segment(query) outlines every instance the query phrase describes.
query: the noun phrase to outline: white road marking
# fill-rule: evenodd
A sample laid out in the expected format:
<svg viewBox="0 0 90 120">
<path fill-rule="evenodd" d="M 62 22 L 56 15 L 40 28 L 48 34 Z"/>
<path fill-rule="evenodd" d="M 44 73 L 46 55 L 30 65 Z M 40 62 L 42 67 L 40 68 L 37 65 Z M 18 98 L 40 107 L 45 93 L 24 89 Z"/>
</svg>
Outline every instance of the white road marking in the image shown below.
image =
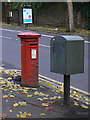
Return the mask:
<svg viewBox="0 0 90 120">
<path fill-rule="evenodd" d="M 10 31 L 15 32 L 17 31 L 14 30 L 6 29 L 0 28 L 0 30 Z"/>
<path fill-rule="evenodd" d="M 24 32 L 22 31 L 15 31 L 18 32 Z"/>
<path fill-rule="evenodd" d="M 15 30 L 7 29 L 0 28 L 0 30 L 8 31 L 13 32 L 22 32 L 24 31 L 19 31 Z"/>
<path fill-rule="evenodd" d="M 41 44 L 39 44 L 40 46 L 45 47 L 51 47 L 46 45 Z"/>
<path fill-rule="evenodd" d="M 0 28 L 0 30 L 3 30 L 13 32 L 22 32 L 24 31 L 19 31 L 15 30 L 7 29 Z M 53 38 L 54 36 L 49 35 L 41 34 L 41 36 L 46 37 L 48 37 Z M 8 39 L 12 39 L 13 38 L 5 37 L 3 35 L 3 37 Z M 88 44 L 90 43 L 90 41 L 83 41 Z M 45 47 L 49 47 L 51 46 L 41 45 Z M 0 35 L 0 37 L 1 37 L 1 36 Z"/>
<path fill-rule="evenodd" d="M 84 41 L 85 43 L 90 44 L 90 41 Z"/>
<path fill-rule="evenodd" d="M 42 34 L 41 34 L 41 36 L 49 37 L 53 38 L 51 37 L 55 37 L 53 36 Z"/>
<path fill-rule="evenodd" d="M 0 36 L 2 38 L 8 39 L 12 39 L 12 38 L 4 36 Z"/>
</svg>

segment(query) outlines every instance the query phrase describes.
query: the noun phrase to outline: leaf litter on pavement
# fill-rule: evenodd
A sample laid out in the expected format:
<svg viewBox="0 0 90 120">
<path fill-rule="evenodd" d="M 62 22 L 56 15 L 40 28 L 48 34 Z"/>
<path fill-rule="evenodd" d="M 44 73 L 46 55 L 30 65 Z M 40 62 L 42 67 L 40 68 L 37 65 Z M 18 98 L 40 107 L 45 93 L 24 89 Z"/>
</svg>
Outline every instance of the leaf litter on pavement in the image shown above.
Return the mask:
<svg viewBox="0 0 90 120">
<path fill-rule="evenodd" d="M 20 105 L 25 107 L 26 105 L 27 107 L 27 102 L 20 102 L 13 104 L 14 107 L 18 107 Z"/>
<path fill-rule="evenodd" d="M 31 113 L 23 112 L 22 114 L 21 110 L 18 115 L 17 113 L 17 118 L 22 118 L 31 117 Z"/>
<path fill-rule="evenodd" d="M 22 87 L 18 84 L 15 83 L 12 78 L 18 75 L 21 75 L 21 71 L 19 70 L 7 69 L 3 69 L 1 70 L 0 71 L 1 72 L 5 72 L 3 73 L 13 76 L 11 77 L 6 78 L 8 79 L 1 77 L 0 78 L 0 83 L 2 87 L 3 88 L 0 88 L 1 89 L 8 92 L 8 94 L 7 95 L 3 95 L 4 100 L 5 99 L 9 97 L 12 98 L 16 97 L 15 96 L 13 93 L 12 95 L 13 91 L 17 92 L 21 92 L 22 94 L 27 96 L 29 99 L 35 96 L 40 96 L 37 99 L 37 100 L 42 102 L 41 105 L 41 106 L 45 107 L 45 110 L 55 109 L 54 108 L 53 106 L 49 106 L 55 104 L 57 99 L 62 99 L 63 97 L 59 95 L 60 96 L 51 96 L 48 94 L 42 93 L 44 92 L 39 92 L 37 88 L 34 88 Z M 86 96 L 76 91 L 71 90 L 70 93 L 70 98 L 71 96 L 74 100 L 74 105 L 76 106 L 80 106 L 85 109 L 89 108 L 88 107 L 89 104 L 90 106 L 90 102 L 89 97 Z M 60 86 L 58 86 L 56 90 L 52 89 L 51 88 L 51 92 L 58 93 L 62 93 L 64 92 L 63 88 L 63 84 L 60 84 Z M 13 107 L 17 107 L 21 106 L 25 107 L 27 106 L 27 102 L 17 102 L 13 104 Z M 27 113 L 26 112 L 18 114 L 17 113 L 17 117 L 26 118 L 27 116 L 31 117 L 31 113 Z M 84 104 L 79 105 L 78 101 L 80 101 L 78 100 L 82 99 L 84 100 Z M 30 90 L 35 91 L 35 93 L 34 91 L 31 95 L 29 91 Z M 13 111 L 12 109 L 8 109 L 10 110 L 8 111 L 12 113 Z M 44 113 L 39 114 L 42 116 L 43 115 L 47 115 Z M 43 101 L 47 101 L 48 102 L 43 102 Z M 8 102 L 8 100 L 5 101 Z M 44 88 L 43 86 L 42 88 Z"/>
</svg>

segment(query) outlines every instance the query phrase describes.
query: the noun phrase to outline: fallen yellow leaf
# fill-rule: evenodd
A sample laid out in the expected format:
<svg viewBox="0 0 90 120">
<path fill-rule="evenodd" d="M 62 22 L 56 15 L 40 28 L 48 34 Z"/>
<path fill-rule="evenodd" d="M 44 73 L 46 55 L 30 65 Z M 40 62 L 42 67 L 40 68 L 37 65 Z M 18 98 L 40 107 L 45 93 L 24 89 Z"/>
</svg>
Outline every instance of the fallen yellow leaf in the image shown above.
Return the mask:
<svg viewBox="0 0 90 120">
<path fill-rule="evenodd" d="M 60 90 L 60 92 L 64 92 L 64 90 Z"/>
<path fill-rule="evenodd" d="M 21 104 L 20 105 L 24 107 L 28 104 L 25 102 L 21 102 Z"/>
<path fill-rule="evenodd" d="M 7 85 L 2 85 L 2 87 L 5 87 Z"/>
<path fill-rule="evenodd" d="M 43 116 L 47 115 L 44 113 L 39 114 L 42 116 Z"/>
<path fill-rule="evenodd" d="M 49 86 L 51 86 L 51 83 L 49 82 L 45 83 Z"/>
<path fill-rule="evenodd" d="M 8 80 L 12 80 L 12 77 L 9 77 Z"/>
<path fill-rule="evenodd" d="M 59 96 L 56 98 L 60 99 L 64 97 Z"/>
<path fill-rule="evenodd" d="M 9 95 L 4 95 L 3 98 L 7 98 L 8 96 Z"/>
<path fill-rule="evenodd" d="M 31 117 L 31 113 L 28 113 L 27 116 Z"/>
<path fill-rule="evenodd" d="M 37 88 L 32 88 L 32 90 L 37 90 Z"/>
<path fill-rule="evenodd" d="M 46 84 L 46 81 L 44 80 L 42 80 L 41 83 Z"/>
<path fill-rule="evenodd" d="M 51 91 L 54 92 L 56 91 L 52 89 Z"/>
<path fill-rule="evenodd" d="M 3 80 L 5 78 L 0 77 L 0 80 Z"/>
<path fill-rule="evenodd" d="M 16 96 L 12 95 L 10 95 L 11 98 L 12 96 L 12 98 Z"/>
<path fill-rule="evenodd" d="M 41 98 L 37 98 L 37 100 L 42 101 L 44 100 Z"/>
<path fill-rule="evenodd" d="M 18 118 L 20 118 L 20 115 L 17 115 Z"/>
<path fill-rule="evenodd" d="M 11 112 L 12 112 L 12 108 L 11 110 L 8 111 Z"/>
<path fill-rule="evenodd" d="M 24 112 L 23 114 L 20 110 L 20 116 L 18 113 L 17 117 L 21 118 L 25 118 L 28 117 L 26 116 L 31 117 L 31 113 Z"/>
<path fill-rule="evenodd" d="M 42 103 L 42 106 L 49 106 L 49 103 Z"/>
<path fill-rule="evenodd" d="M 90 102 L 85 102 L 85 104 L 90 105 Z"/>
<path fill-rule="evenodd" d="M 70 95 L 70 97 L 73 97 L 73 95 Z"/>
<path fill-rule="evenodd" d="M 46 94 L 45 94 L 41 92 L 40 91 L 39 95 L 42 96 L 48 97 L 50 95 Z"/>
<path fill-rule="evenodd" d="M 27 113 L 25 112 L 22 114 L 27 115 Z"/>
<path fill-rule="evenodd" d="M 51 97 L 48 99 L 52 100 L 58 98 L 56 97 Z"/>
<path fill-rule="evenodd" d="M 2 64 L 1 64 L 2 67 L 6 65 Z"/>
<path fill-rule="evenodd" d="M 8 100 L 5 101 L 8 102 Z"/>
<path fill-rule="evenodd" d="M 28 92 L 27 91 L 23 91 L 22 94 L 27 94 Z"/>
<path fill-rule="evenodd" d="M 56 102 L 57 101 L 53 101 L 48 104 L 55 104 Z"/>
<path fill-rule="evenodd" d="M 36 91 L 35 90 L 34 95 L 39 95 L 39 93 L 40 92 Z"/>
<path fill-rule="evenodd" d="M 84 100 L 88 101 L 90 100 L 86 97 L 83 97 Z"/>
<path fill-rule="evenodd" d="M 78 98 L 73 98 L 78 101 L 80 99 Z"/>
<path fill-rule="evenodd" d="M 74 105 L 78 106 L 80 105 L 76 102 L 74 102 Z"/>
<path fill-rule="evenodd" d="M 43 97 L 43 100 L 48 100 L 48 98 L 47 97 Z"/>
<path fill-rule="evenodd" d="M 27 97 L 33 97 L 33 95 L 27 95 Z"/>
<path fill-rule="evenodd" d="M 88 109 L 88 106 L 86 106 L 83 104 L 82 103 L 81 107 L 87 109 Z"/>
<path fill-rule="evenodd" d="M 18 107 L 19 105 L 20 104 L 16 103 L 12 105 L 15 107 Z"/>
<path fill-rule="evenodd" d="M 24 114 L 20 115 L 20 118 L 26 118 L 26 116 L 27 115 Z"/>
</svg>

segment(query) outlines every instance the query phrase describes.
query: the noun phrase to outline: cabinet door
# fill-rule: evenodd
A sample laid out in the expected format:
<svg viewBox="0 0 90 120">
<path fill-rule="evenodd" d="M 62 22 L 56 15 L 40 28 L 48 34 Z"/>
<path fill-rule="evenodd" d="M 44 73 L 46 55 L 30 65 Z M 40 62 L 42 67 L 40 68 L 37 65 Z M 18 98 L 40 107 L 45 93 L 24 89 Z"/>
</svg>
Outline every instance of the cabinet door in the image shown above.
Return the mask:
<svg viewBox="0 0 90 120">
<path fill-rule="evenodd" d="M 31 42 L 26 42 L 26 74 L 27 84 L 36 84 L 38 81 L 38 44 L 36 43 L 31 44 Z"/>
</svg>

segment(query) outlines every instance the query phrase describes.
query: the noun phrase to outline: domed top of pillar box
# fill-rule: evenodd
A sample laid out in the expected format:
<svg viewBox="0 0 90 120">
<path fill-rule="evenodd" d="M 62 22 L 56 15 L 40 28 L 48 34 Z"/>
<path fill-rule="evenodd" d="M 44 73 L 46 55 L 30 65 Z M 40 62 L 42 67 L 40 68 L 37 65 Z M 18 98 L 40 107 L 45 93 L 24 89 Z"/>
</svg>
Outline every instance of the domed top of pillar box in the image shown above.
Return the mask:
<svg viewBox="0 0 90 120">
<path fill-rule="evenodd" d="M 16 35 L 21 38 L 22 38 L 26 39 L 24 38 L 37 38 L 41 37 L 41 34 L 40 34 L 33 32 L 23 32 Z"/>
</svg>

